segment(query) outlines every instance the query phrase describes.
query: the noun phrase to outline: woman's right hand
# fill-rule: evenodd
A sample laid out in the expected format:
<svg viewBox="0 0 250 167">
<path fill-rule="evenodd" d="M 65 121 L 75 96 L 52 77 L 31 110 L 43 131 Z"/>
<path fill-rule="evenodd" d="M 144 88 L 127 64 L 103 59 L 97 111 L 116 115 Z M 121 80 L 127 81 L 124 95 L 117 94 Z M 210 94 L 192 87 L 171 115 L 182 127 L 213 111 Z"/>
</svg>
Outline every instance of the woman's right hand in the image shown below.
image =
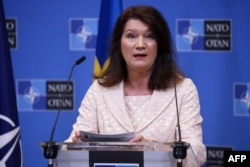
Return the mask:
<svg viewBox="0 0 250 167">
<path fill-rule="evenodd" d="M 74 142 L 78 142 L 82 141 L 80 137 L 80 132 L 78 131 L 76 131 L 74 136 L 72 138 L 73 143 Z"/>
<path fill-rule="evenodd" d="M 152 142 L 152 140 L 146 139 L 141 135 L 139 134 L 137 134 L 134 138 L 129 141 L 130 142 Z"/>
</svg>

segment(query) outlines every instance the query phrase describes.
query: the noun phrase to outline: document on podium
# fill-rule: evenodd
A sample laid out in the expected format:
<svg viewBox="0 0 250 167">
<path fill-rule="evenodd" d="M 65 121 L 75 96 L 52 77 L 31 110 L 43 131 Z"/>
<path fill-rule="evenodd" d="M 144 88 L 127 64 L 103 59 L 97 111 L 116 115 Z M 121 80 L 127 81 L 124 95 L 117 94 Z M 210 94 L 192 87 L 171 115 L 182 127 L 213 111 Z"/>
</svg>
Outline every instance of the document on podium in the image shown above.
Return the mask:
<svg viewBox="0 0 250 167">
<path fill-rule="evenodd" d="M 122 133 L 118 134 L 102 134 L 87 132 L 83 131 L 80 131 L 80 136 L 82 141 L 89 142 L 127 142 L 131 139 L 135 137 L 135 132 Z"/>
</svg>

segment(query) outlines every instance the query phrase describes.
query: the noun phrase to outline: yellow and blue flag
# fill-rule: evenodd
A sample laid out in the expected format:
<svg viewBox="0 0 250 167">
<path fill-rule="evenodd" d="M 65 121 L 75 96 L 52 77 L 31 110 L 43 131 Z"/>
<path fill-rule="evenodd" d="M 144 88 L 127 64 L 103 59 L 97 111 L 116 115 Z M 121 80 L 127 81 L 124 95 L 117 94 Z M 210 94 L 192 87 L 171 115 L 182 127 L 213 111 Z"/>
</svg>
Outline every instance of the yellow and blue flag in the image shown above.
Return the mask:
<svg viewBox="0 0 250 167">
<path fill-rule="evenodd" d="M 102 0 L 101 3 L 99 18 L 98 27 L 98 34 L 96 46 L 96 54 L 94 64 L 94 74 L 96 75 L 103 71 L 107 66 L 109 61 L 108 60 L 108 49 L 110 41 L 112 30 L 115 23 L 118 17 L 121 13 L 123 9 L 122 8 L 122 0 Z"/>
<path fill-rule="evenodd" d="M 16 98 L 13 73 L 12 66 L 10 51 L 7 35 L 6 23 L 3 4 L 2 0 L 0 0 L 0 167 L 22 167 L 23 165 L 20 134 L 20 129 L 17 109 Z"/>
</svg>

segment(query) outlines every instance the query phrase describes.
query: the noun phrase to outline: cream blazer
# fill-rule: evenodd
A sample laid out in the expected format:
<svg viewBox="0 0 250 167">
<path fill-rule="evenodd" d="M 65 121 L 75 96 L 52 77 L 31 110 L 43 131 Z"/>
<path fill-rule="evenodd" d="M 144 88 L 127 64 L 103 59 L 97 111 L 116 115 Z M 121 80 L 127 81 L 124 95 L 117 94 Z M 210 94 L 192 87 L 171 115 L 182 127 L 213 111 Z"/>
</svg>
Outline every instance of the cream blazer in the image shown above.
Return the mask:
<svg viewBox="0 0 250 167">
<path fill-rule="evenodd" d="M 66 141 L 70 142 L 75 132 L 80 130 L 84 131 L 88 131 L 105 134 L 113 134 L 129 132 L 134 132 L 142 135 L 147 139 L 160 142 L 172 142 L 178 139 L 177 130 L 177 110 L 176 106 L 175 93 L 174 89 L 170 89 L 165 91 L 154 90 L 146 109 L 144 116 L 136 129 L 134 129 L 127 113 L 126 110 L 124 98 L 123 82 L 120 83 L 110 88 L 103 87 L 96 81 L 94 81 L 83 99 L 79 108 L 79 114 L 73 126 L 72 132 L 70 136 Z M 177 93 L 178 109 L 180 121 L 182 140 L 188 142 L 197 156 L 196 164 L 188 165 L 189 167 L 197 167 L 197 160 L 200 165 L 206 160 L 206 150 L 202 140 L 202 131 L 201 124 L 203 120 L 200 114 L 200 108 L 199 99 L 196 87 L 191 79 L 186 78 L 183 82 L 177 85 Z M 188 156 L 192 156 L 191 149 L 189 150 Z"/>
</svg>

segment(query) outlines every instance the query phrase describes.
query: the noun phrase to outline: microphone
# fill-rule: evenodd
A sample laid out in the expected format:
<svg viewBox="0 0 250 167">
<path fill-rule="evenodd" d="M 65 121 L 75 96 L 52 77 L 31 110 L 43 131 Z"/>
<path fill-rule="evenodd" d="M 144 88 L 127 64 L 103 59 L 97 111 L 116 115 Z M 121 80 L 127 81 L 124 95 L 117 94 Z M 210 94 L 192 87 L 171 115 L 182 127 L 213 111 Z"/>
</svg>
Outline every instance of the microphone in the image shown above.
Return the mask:
<svg viewBox="0 0 250 167">
<path fill-rule="evenodd" d="M 174 71 L 174 67 L 172 57 L 171 59 L 169 55 L 168 57 L 169 61 L 172 67 L 173 79 L 175 98 L 176 105 L 177 119 L 177 127 L 179 140 L 172 143 L 173 151 L 173 155 L 176 160 L 177 158 L 177 167 L 182 167 L 182 160 L 186 158 L 187 153 L 187 149 L 189 145 L 188 143 L 182 141 L 181 134 L 181 130 L 179 118 L 178 101 L 177 97 L 176 82 L 176 78 Z"/>
<path fill-rule="evenodd" d="M 54 133 L 56 128 L 60 113 L 61 113 L 62 104 L 65 98 L 66 93 L 66 89 L 64 89 L 63 94 L 61 97 L 61 100 L 59 102 L 59 107 L 55 121 L 51 132 L 50 139 L 49 141 L 44 141 L 45 145 L 43 146 L 44 150 L 44 156 L 47 160 L 48 158 L 48 167 L 53 167 L 53 159 L 55 159 L 56 158 L 59 147 L 59 146 L 54 140 L 53 142 Z M 67 80 L 66 87 L 68 87 L 73 71 L 75 67 L 76 66 L 80 64 L 87 59 L 85 58 L 87 57 L 83 56 L 82 57 L 78 59 L 72 67 L 68 78 Z"/>
</svg>

